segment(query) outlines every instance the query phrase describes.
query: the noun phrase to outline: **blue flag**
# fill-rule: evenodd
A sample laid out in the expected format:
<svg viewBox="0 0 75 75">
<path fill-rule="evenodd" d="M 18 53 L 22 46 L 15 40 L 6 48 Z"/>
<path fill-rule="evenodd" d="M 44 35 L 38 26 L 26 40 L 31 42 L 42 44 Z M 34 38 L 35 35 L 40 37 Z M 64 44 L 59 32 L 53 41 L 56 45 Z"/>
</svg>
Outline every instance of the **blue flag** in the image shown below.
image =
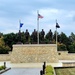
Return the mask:
<svg viewBox="0 0 75 75">
<path fill-rule="evenodd" d="M 23 25 L 23 23 L 20 23 L 20 29 Z"/>
</svg>

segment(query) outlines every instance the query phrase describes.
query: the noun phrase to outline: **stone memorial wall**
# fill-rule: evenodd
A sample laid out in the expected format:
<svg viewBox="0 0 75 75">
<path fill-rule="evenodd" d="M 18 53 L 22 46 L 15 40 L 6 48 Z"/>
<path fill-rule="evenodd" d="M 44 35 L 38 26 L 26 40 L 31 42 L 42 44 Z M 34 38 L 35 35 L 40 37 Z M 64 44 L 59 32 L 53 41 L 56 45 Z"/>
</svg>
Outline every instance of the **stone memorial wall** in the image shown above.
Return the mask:
<svg viewBox="0 0 75 75">
<path fill-rule="evenodd" d="M 58 61 L 58 54 L 56 48 L 56 44 L 39 44 L 41 45 L 37 44 L 30 44 L 26 45 L 22 44 L 17 44 L 19 45 L 13 45 L 13 50 L 11 56 L 11 62 L 14 63 L 41 63 L 45 61 L 45 62 L 52 63 L 57 63 Z"/>
</svg>

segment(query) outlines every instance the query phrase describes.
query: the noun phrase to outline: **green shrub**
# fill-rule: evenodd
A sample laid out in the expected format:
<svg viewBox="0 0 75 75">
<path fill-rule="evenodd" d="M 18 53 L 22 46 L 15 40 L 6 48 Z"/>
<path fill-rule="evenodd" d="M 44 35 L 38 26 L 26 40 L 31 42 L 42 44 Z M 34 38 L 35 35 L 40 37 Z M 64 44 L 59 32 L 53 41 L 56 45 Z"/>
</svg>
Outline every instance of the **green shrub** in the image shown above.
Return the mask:
<svg viewBox="0 0 75 75">
<path fill-rule="evenodd" d="M 6 68 L 4 66 L 0 66 L 0 70 L 2 70 Z"/>
<path fill-rule="evenodd" d="M 53 75 L 53 74 L 49 72 L 50 73 L 46 73 L 46 75 Z"/>
<path fill-rule="evenodd" d="M 46 70 L 46 75 L 53 75 L 54 74 L 53 69 L 54 68 L 50 65 L 46 66 L 45 72 Z"/>
<path fill-rule="evenodd" d="M 53 69 L 51 65 L 48 66 L 47 65 L 45 71 L 46 69 L 46 73 L 51 72 L 53 72 Z"/>
</svg>

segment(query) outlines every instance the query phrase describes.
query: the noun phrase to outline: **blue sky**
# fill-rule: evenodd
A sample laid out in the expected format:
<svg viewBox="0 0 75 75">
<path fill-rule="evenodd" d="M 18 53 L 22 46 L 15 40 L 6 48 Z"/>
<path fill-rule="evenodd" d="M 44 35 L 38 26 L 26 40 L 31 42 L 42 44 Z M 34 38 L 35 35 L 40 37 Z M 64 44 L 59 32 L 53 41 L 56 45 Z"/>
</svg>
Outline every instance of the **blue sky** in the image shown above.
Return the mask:
<svg viewBox="0 0 75 75">
<path fill-rule="evenodd" d="M 59 33 L 63 32 L 68 35 L 72 34 L 71 33 L 71 32 L 75 33 L 75 27 L 74 29 L 75 25 L 75 0 L 0 0 L 0 32 L 4 33 L 5 34 L 10 33 L 12 32 L 17 33 L 19 29 L 19 21 L 20 19 L 23 24 L 24 22 L 23 28 L 22 26 L 21 31 L 24 31 L 25 32 L 27 28 L 29 32 L 32 33 L 35 28 L 37 31 L 37 10 L 39 10 L 39 12 L 44 18 L 39 20 L 39 31 L 41 31 L 41 28 L 42 30 L 43 28 L 46 33 L 51 29 L 53 33 L 55 30 L 55 24 L 56 18 L 60 26 L 60 28 L 58 30 Z"/>
</svg>

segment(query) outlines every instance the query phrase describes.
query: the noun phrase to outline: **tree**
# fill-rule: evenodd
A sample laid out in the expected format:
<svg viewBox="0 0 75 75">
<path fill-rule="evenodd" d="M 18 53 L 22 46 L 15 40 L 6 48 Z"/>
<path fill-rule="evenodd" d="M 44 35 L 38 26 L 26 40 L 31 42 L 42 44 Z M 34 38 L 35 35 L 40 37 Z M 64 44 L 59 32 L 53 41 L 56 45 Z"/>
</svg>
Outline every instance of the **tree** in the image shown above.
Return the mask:
<svg viewBox="0 0 75 75">
<path fill-rule="evenodd" d="M 75 53 L 75 41 L 73 44 L 69 45 L 69 50 L 68 48 L 69 53 Z"/>
<path fill-rule="evenodd" d="M 6 34 L 2 37 L 5 37 L 3 38 L 6 46 L 7 44 L 11 49 L 12 51 L 12 45 L 15 44 L 16 44 L 16 37 L 14 33 L 9 33 L 11 34 Z"/>
<path fill-rule="evenodd" d="M 0 40 L 0 54 L 5 54 L 9 53 L 10 48 L 6 45 L 5 44 L 4 39 L 3 41 L 3 37 L 1 37 Z"/>
<path fill-rule="evenodd" d="M 3 37 L 3 33 L 0 32 L 0 39 L 1 37 L 2 35 Z"/>
<path fill-rule="evenodd" d="M 73 44 L 75 41 L 75 33 L 74 35 L 73 31 L 69 37 L 70 40 Z"/>
<path fill-rule="evenodd" d="M 55 30 L 53 37 L 53 40 L 56 44 L 56 32 Z M 57 42 L 61 41 L 60 40 L 60 36 L 58 32 L 57 33 Z"/>
<path fill-rule="evenodd" d="M 73 31 L 69 37 L 69 39 L 71 43 L 68 48 L 69 53 L 75 53 L 75 33 L 74 35 Z"/>
<path fill-rule="evenodd" d="M 68 51 L 68 47 L 71 43 L 70 40 L 66 35 L 65 33 L 61 32 L 60 36 L 61 40 L 60 38 L 61 42 L 61 43 L 65 44 L 67 48 Z"/>
<path fill-rule="evenodd" d="M 58 51 L 67 51 L 66 45 L 62 43 L 60 44 L 58 44 Z"/>
<path fill-rule="evenodd" d="M 50 31 L 46 34 L 45 38 L 46 38 L 47 41 L 48 39 L 48 43 L 52 43 L 53 37 L 53 33 L 50 28 Z"/>
</svg>

